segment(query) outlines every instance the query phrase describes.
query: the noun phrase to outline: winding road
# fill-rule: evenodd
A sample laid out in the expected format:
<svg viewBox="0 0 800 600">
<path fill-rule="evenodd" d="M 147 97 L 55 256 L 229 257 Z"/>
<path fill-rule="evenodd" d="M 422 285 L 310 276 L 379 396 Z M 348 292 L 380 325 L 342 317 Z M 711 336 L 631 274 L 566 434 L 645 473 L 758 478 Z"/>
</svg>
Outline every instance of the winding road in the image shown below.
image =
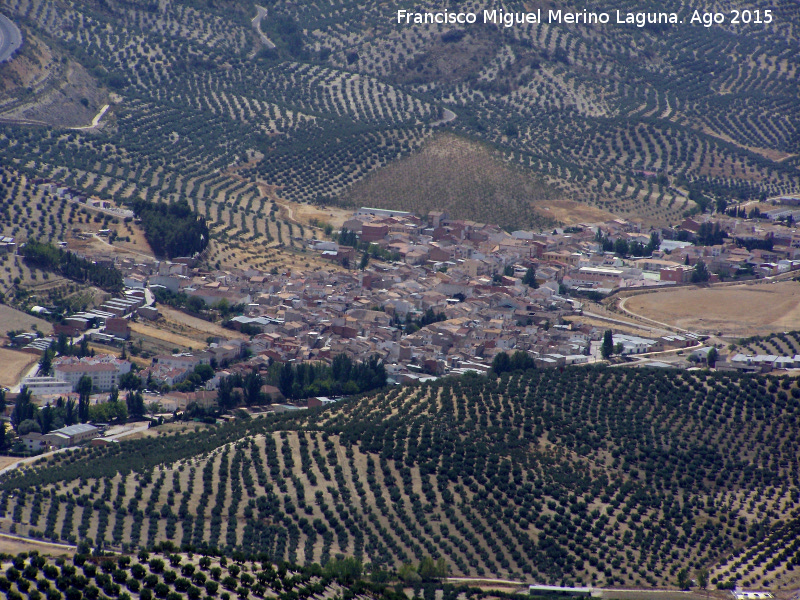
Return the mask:
<svg viewBox="0 0 800 600">
<path fill-rule="evenodd" d="M 22 45 L 22 36 L 18 27 L 9 19 L 4 15 L 0 13 L 0 64 L 11 58 L 12 54 Z"/>
<path fill-rule="evenodd" d="M 262 20 L 267 14 L 267 9 L 258 5 L 254 5 L 257 11 L 257 16 L 252 19 L 252 24 L 259 35 L 264 45 L 269 49 L 275 49 L 276 46 L 261 30 L 260 24 Z"/>
</svg>

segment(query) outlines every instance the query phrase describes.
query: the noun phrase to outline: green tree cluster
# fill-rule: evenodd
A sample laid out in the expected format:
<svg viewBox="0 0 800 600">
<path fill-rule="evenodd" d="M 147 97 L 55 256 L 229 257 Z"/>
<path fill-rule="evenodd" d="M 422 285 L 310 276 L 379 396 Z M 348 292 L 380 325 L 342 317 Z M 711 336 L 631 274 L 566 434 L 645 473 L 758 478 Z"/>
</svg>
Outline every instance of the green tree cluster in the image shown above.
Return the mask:
<svg viewBox="0 0 800 600">
<path fill-rule="evenodd" d="M 40 269 L 56 273 L 66 278 L 83 283 L 90 283 L 110 292 L 119 293 L 123 288 L 123 280 L 121 272 L 113 267 L 100 265 L 61 249 L 49 243 L 44 243 L 29 239 L 21 249 L 21 253 L 26 263 Z"/>
<path fill-rule="evenodd" d="M 495 355 L 493 360 L 491 369 L 496 375 L 500 375 L 504 373 L 535 368 L 534 359 L 526 352 L 519 350 L 510 355 L 505 352 L 501 352 Z"/>
<path fill-rule="evenodd" d="M 209 230 L 204 217 L 194 212 L 186 200 L 182 199 L 171 204 L 149 202 L 144 200 L 137 200 L 132 203 L 132 207 L 136 215 L 140 218 L 147 241 L 157 256 L 171 258 L 182 256 L 190 256 L 205 249 L 209 241 Z"/>
</svg>

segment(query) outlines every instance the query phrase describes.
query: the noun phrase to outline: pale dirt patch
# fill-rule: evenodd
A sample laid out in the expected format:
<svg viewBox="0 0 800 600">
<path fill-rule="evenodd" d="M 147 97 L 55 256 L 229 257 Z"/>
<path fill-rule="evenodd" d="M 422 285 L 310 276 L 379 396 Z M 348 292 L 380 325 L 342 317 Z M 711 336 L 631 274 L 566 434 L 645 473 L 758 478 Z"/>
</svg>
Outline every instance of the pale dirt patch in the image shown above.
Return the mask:
<svg viewBox="0 0 800 600">
<path fill-rule="evenodd" d="M 39 360 L 39 356 L 5 348 L 0 348 L 0 387 L 11 387 L 17 384 L 22 376 L 26 373 L 29 368 Z"/>
<path fill-rule="evenodd" d="M 51 544 L 46 542 L 42 542 L 30 540 L 19 539 L 0 534 L 0 552 L 15 555 L 24 552 L 37 551 L 41 554 L 52 556 L 60 556 L 64 555 L 71 556 L 75 554 L 76 550 L 70 547 Z"/>
<path fill-rule="evenodd" d="M 778 150 L 761 148 L 752 146 L 748 146 L 737 142 L 728 135 L 716 132 L 707 127 L 703 127 L 703 132 L 726 142 L 760 155 L 770 160 L 777 162 L 781 162 L 795 155 L 793 155 Z"/>
<path fill-rule="evenodd" d="M 625 308 L 631 312 L 652 319 L 703 333 L 723 332 L 723 335 L 744 337 L 780 332 L 800 328 L 800 285 L 796 282 L 785 282 L 710 288 L 685 288 L 630 297 L 626 301 Z"/>
<path fill-rule="evenodd" d="M 551 200 L 543 202 L 537 209 L 539 213 L 553 218 L 567 225 L 575 224 L 585 222 L 596 222 L 605 221 L 617 218 L 614 214 L 596 207 L 570 200 Z"/>
<path fill-rule="evenodd" d="M 336 207 L 320 207 L 309 204 L 294 203 L 282 201 L 288 210 L 292 210 L 292 216 L 294 220 L 305 225 L 310 223 L 312 219 L 331 224 L 335 229 L 339 229 L 345 221 L 352 217 L 353 212 Z"/>
<path fill-rule="evenodd" d="M 0 456 L 0 469 L 2 469 L 17 462 L 19 459 L 19 457 L 4 456 Z"/>
</svg>

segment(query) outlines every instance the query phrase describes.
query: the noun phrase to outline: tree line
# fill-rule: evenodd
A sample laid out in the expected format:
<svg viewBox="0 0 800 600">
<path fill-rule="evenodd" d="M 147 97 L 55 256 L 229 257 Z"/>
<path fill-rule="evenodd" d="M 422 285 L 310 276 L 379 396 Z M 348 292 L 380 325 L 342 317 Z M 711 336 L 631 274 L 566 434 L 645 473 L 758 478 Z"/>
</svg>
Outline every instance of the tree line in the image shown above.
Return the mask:
<svg viewBox="0 0 800 600">
<path fill-rule="evenodd" d="M 273 363 L 264 375 L 256 371 L 251 371 L 244 375 L 237 373 L 221 379 L 218 391 L 218 404 L 221 409 L 228 410 L 241 404 L 252 405 L 265 404 L 273 399 L 262 391 L 263 385 L 271 385 L 277 387 L 283 397 L 290 400 L 298 400 L 318 396 L 333 396 L 357 394 L 381 388 L 386 385 L 387 377 L 385 367 L 378 357 L 374 356 L 364 361 L 355 362 L 345 354 L 335 356 L 330 366 L 323 363 Z"/>
<path fill-rule="evenodd" d="M 25 261 L 30 266 L 56 273 L 66 278 L 85 283 L 89 283 L 110 292 L 119 293 L 123 288 L 123 278 L 121 272 L 112 266 L 106 266 L 97 264 L 68 251 L 63 250 L 49 243 L 30 240 L 20 249 Z"/>
</svg>

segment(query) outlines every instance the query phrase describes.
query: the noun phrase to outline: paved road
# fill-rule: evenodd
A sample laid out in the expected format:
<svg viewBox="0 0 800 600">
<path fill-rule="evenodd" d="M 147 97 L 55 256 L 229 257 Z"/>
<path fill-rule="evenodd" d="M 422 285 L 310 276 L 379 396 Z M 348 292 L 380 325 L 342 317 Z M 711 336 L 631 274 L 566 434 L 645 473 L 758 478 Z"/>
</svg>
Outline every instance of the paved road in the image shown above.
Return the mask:
<svg viewBox="0 0 800 600">
<path fill-rule="evenodd" d="M 73 447 L 68 447 L 66 448 L 62 448 L 37 455 L 21 459 L 1 469 L 0 470 L 0 475 L 5 474 L 19 467 L 33 463 L 41 459 L 45 459 L 56 454 L 72 450 L 75 448 Z"/>
<path fill-rule="evenodd" d="M 252 23 L 260 37 L 265 46 L 269 49 L 275 49 L 276 45 L 261 31 L 260 24 L 263 18 L 267 16 L 267 9 L 258 5 L 255 5 L 257 12 L 257 16 L 252 19 Z"/>
<path fill-rule="evenodd" d="M 101 109 L 98 114 L 94 117 L 90 125 L 86 126 L 73 127 L 69 129 L 76 130 L 89 130 L 97 128 L 102 118 L 107 111 L 110 107 L 110 105 L 106 104 Z"/>
<path fill-rule="evenodd" d="M 34 539 L 12 534 L 0 534 L 0 546 L 2 546 L 2 540 L 5 539 L 21 542 L 28 544 L 33 544 L 65 550 L 77 550 L 77 546 L 68 544 L 46 541 Z"/>
<path fill-rule="evenodd" d="M 22 36 L 20 30 L 12 21 L 2 14 L 0 14 L 0 63 L 8 60 L 11 56 L 22 44 Z"/>
<path fill-rule="evenodd" d="M 443 115 L 441 119 L 431 124 L 432 128 L 433 127 L 448 123 L 454 120 L 457 115 L 449 109 L 445 108 L 443 110 Z"/>
</svg>

